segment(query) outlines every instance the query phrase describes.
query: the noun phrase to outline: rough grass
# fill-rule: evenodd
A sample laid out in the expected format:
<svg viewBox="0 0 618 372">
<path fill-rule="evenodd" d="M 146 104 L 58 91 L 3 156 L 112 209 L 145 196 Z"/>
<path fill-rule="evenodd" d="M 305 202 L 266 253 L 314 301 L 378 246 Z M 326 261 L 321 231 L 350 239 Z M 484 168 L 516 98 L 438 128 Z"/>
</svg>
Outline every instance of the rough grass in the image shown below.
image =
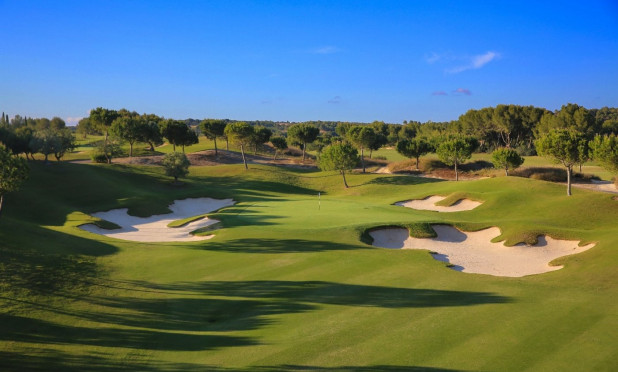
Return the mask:
<svg viewBox="0 0 618 372">
<path fill-rule="evenodd" d="M 167 226 L 167 227 L 174 228 L 182 227 L 192 222 L 200 220 L 208 216 L 206 215 L 208 214 L 201 214 L 203 215 L 194 216 L 170 222 Z"/>
<path fill-rule="evenodd" d="M 133 371 L 250 370 L 275 371 L 300 370 L 336 371 L 499 370 L 611 370 L 618 364 L 616 330 L 618 263 L 618 205 L 609 195 L 577 189 L 567 198 L 561 185 L 520 177 L 501 177 L 472 181 L 446 182 L 402 175 L 349 174 L 350 189 L 343 189 L 341 176 L 333 172 L 254 166 L 244 172 L 242 165 L 192 167 L 184 188 L 173 188 L 158 167 L 57 164 L 48 167 L 34 162 L 30 179 L 21 191 L 6 195 L 0 227 L 0 371 Z M 544 233 L 555 237 L 599 242 L 594 249 L 556 261 L 566 267 L 554 272 L 521 278 L 503 278 L 454 272 L 424 252 L 376 249 L 358 240 L 362 232 L 372 227 L 402 225 L 419 235 L 432 223 L 452 224 L 467 231 L 497 225 L 510 245 Z M 233 198 L 239 203 L 212 215 L 223 227 L 212 240 L 190 243 L 138 243 L 111 239 L 84 232 L 76 227 L 91 220 L 87 213 L 116 208 L 129 208 L 129 213 L 143 215 L 162 213 L 173 200 L 191 197 Z M 485 202 L 474 210 L 453 215 L 419 211 L 393 206 L 393 202 L 437 194 L 458 195 Z M 319 209 L 317 193 L 322 195 Z"/>
</svg>

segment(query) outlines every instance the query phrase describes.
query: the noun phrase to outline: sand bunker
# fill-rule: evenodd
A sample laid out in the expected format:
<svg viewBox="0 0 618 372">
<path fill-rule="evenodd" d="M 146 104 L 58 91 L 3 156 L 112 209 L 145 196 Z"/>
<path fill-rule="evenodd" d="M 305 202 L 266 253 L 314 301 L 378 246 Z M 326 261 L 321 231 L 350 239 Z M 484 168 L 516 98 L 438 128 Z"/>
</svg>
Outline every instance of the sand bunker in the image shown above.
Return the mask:
<svg viewBox="0 0 618 372">
<path fill-rule="evenodd" d="M 369 233 L 374 239 L 373 245 L 377 247 L 407 249 L 425 249 L 436 253 L 431 255 L 437 260 L 451 263 L 453 269 L 469 273 L 477 273 L 498 276 L 518 277 L 558 270 L 563 266 L 550 266 L 548 262 L 563 256 L 579 253 L 592 248 L 594 244 L 578 247 L 578 241 L 557 240 L 547 236 L 539 236 L 537 245 L 531 246 L 520 244 L 510 247 L 505 246 L 502 242 L 492 244 L 491 239 L 500 235 L 500 228 L 494 227 L 475 232 L 463 232 L 451 226 L 439 225 L 432 225 L 438 236 L 436 238 L 424 239 L 410 237 L 407 229 L 401 228 L 392 228 L 376 230 Z"/>
<path fill-rule="evenodd" d="M 219 200 L 208 198 L 191 198 L 182 200 L 178 200 L 169 206 L 172 213 L 151 216 L 144 218 L 127 215 L 127 208 L 113 210 L 92 214 L 92 216 L 109 221 L 121 226 L 121 229 L 107 230 L 91 224 L 80 225 L 81 229 L 98 234 L 119 239 L 143 242 L 172 242 L 193 241 L 209 239 L 214 235 L 204 236 L 195 236 L 190 234 L 192 231 L 215 224 L 217 220 L 205 218 L 191 222 L 181 227 L 170 228 L 166 226 L 171 222 L 215 211 L 224 207 L 233 205 L 234 201 L 230 199 Z"/>
<path fill-rule="evenodd" d="M 472 210 L 483 203 L 467 199 L 462 199 L 450 206 L 438 206 L 434 204 L 445 199 L 446 197 L 434 195 L 436 196 L 430 196 L 424 199 L 412 200 L 394 203 L 397 205 L 419 210 L 428 210 L 440 212 L 454 212 Z"/>
</svg>

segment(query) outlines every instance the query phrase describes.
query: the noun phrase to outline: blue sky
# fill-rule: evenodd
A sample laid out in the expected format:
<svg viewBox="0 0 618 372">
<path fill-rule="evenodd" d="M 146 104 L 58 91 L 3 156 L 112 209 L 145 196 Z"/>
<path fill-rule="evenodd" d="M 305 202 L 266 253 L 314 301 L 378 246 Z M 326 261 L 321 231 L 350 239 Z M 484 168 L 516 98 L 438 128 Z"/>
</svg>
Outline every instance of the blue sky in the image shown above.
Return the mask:
<svg viewBox="0 0 618 372">
<path fill-rule="evenodd" d="M 437 121 L 453 120 L 470 109 L 506 103 L 541 106 L 553 110 L 570 101 L 591 108 L 618 106 L 618 1 L 596 1 L 299 1 L 0 1 L 0 111 L 34 117 L 60 116 L 72 123 L 94 107 L 122 108 L 176 118 L 227 118 L 241 120 L 304 120 L 383 121 L 398 123 L 404 120 Z"/>
</svg>

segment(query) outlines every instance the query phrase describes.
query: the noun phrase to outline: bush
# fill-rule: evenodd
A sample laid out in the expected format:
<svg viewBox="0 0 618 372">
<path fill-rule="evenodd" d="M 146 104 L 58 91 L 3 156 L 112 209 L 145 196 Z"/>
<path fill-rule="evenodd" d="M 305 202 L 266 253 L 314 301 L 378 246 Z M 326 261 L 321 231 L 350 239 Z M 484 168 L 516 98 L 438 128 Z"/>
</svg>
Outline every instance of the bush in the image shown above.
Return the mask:
<svg viewBox="0 0 618 372">
<path fill-rule="evenodd" d="M 530 167 L 528 168 L 523 168 L 515 170 L 512 173 L 513 176 L 528 178 L 547 181 L 554 182 L 566 182 L 567 178 L 567 174 L 566 169 L 549 167 Z"/>
<path fill-rule="evenodd" d="M 107 158 L 103 154 L 96 152 L 92 152 L 90 156 L 93 163 L 107 163 Z"/>
<path fill-rule="evenodd" d="M 524 145 L 520 145 L 515 149 L 520 156 L 536 156 L 537 154 L 536 148 L 534 146 L 530 147 L 530 148 Z"/>
</svg>

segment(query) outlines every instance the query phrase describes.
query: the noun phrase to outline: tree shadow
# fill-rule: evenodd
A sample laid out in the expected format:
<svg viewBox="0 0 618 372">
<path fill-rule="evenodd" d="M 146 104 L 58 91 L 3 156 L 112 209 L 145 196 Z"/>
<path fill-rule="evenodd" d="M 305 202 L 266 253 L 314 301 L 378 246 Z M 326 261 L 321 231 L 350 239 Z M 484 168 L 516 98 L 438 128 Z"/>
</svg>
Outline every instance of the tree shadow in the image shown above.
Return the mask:
<svg viewBox="0 0 618 372">
<path fill-rule="evenodd" d="M 189 331 L 227 331 L 252 330 L 272 324 L 274 320 L 265 317 L 275 315 L 313 311 L 316 307 L 298 302 L 272 301 L 249 299 L 229 299 L 195 298 L 182 297 L 178 298 L 154 298 L 144 299 L 128 297 L 112 297 L 102 298 L 89 298 L 87 301 L 105 309 L 105 312 L 78 312 L 71 315 L 94 321 L 117 325 L 164 330 Z"/>
<path fill-rule="evenodd" d="M 72 372 L 132 372 L 136 371 L 147 372 L 191 372 L 196 371 L 229 372 L 233 371 L 244 372 L 254 371 L 263 372 L 306 371 L 329 372 L 419 372 L 455 372 L 460 370 L 426 367 L 397 365 L 383 365 L 320 367 L 322 366 L 286 364 L 227 368 L 229 367 L 188 363 L 173 363 L 148 360 L 140 360 L 136 358 L 118 360 L 107 358 L 105 354 L 101 355 L 77 355 L 50 349 L 39 349 L 33 354 L 27 354 L 14 352 L 0 351 L 0 370 L 8 372 L 21 372 L 25 371 L 40 372 L 51 372 L 55 371 Z"/>
<path fill-rule="evenodd" d="M 444 180 L 433 178 L 419 176 L 409 175 L 401 175 L 397 176 L 384 176 L 375 178 L 368 182 L 359 186 L 375 184 L 376 185 L 415 185 L 428 183 L 443 182 Z"/>
<path fill-rule="evenodd" d="M 95 257 L 110 255 L 117 252 L 117 248 L 107 244 L 59 232 L 35 225 L 18 223 L 6 219 L 0 227 L 0 256 L 2 260 L 0 267 L 0 288 L 9 293 L 19 291 L 26 291 L 32 293 L 44 293 L 82 289 L 87 287 L 83 279 L 96 277 L 100 275 L 99 269 L 95 262 Z M 37 243 L 33 245 L 33 238 Z"/>
<path fill-rule="evenodd" d="M 200 249 L 212 251 L 220 251 L 238 253 L 260 253 L 269 254 L 292 253 L 300 253 L 330 251 L 347 250 L 370 249 L 370 247 L 365 247 L 360 245 L 344 244 L 327 241 L 321 241 L 297 239 L 269 239 L 248 238 L 244 239 L 238 239 L 222 242 L 210 241 L 206 244 L 198 246 L 196 249 Z"/>
<path fill-rule="evenodd" d="M 295 301 L 306 303 L 343 305 L 367 307 L 404 308 L 467 306 L 486 304 L 500 304 L 513 302 L 510 298 L 486 292 L 456 291 L 414 288 L 405 288 L 350 284 L 318 281 L 220 281 L 218 282 L 184 283 L 165 285 L 154 285 L 147 283 L 135 283 L 139 286 L 145 286 L 153 289 L 187 291 L 210 296 L 257 298 L 267 298 L 281 300 L 288 303 Z"/>
<path fill-rule="evenodd" d="M 211 350 L 224 347 L 256 345 L 255 341 L 249 338 L 223 335 L 209 335 L 166 332 L 149 330 L 114 328 L 94 328 L 64 325 L 40 319 L 28 318 L 0 313 L 0 324 L 2 324 L 2 332 L 0 332 L 0 340 L 15 342 L 46 344 L 82 345 L 139 349 L 175 351 L 192 351 Z"/>
</svg>

